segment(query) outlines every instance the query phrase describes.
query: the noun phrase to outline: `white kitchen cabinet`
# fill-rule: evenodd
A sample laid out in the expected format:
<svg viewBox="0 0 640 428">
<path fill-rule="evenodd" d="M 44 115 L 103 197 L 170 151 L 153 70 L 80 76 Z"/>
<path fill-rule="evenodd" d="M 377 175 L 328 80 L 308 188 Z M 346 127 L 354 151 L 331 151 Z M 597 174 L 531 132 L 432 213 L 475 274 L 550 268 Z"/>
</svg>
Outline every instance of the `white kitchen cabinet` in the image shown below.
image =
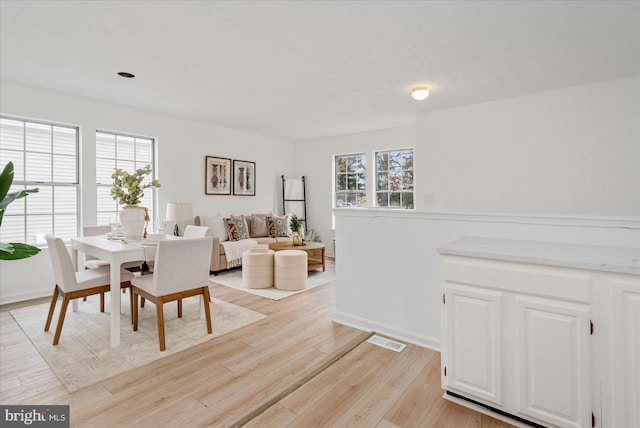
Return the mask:
<svg viewBox="0 0 640 428">
<path fill-rule="evenodd" d="M 612 406 L 614 410 L 611 415 L 612 421 L 611 426 L 622 427 L 640 427 L 640 286 L 635 278 L 628 276 L 616 276 L 605 278 L 611 290 L 611 338 L 610 357 L 613 382 Z"/>
<path fill-rule="evenodd" d="M 499 326 L 502 324 L 502 293 L 489 290 L 478 289 L 457 285 L 451 285 L 446 288 L 445 292 L 446 300 L 452 309 L 447 312 L 447 342 L 451 344 L 448 356 L 448 373 L 445 379 L 447 386 L 483 399 L 498 406 L 502 406 L 501 352 L 502 346 Z"/>
<path fill-rule="evenodd" d="M 578 427 L 591 425 L 591 410 L 589 390 L 590 374 L 589 307 L 586 305 L 519 295 L 515 298 L 516 304 L 517 369 L 516 377 L 518 398 L 517 412 L 558 426 Z"/>
<path fill-rule="evenodd" d="M 640 426 L 640 249 L 624 249 L 477 238 L 465 238 L 440 249 L 443 294 L 442 331 L 442 384 L 448 399 L 518 425 L 524 421 L 550 427 L 595 427 L 636 428 Z"/>
</svg>

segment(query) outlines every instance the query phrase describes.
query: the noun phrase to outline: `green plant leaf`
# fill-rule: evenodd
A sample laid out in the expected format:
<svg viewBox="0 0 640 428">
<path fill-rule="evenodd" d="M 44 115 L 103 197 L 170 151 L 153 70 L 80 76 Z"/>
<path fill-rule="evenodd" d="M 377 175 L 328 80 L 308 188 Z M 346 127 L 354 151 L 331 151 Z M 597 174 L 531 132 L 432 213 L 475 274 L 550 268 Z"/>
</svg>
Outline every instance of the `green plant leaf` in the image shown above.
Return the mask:
<svg viewBox="0 0 640 428">
<path fill-rule="evenodd" d="M 31 257 L 39 253 L 41 249 L 27 244 L 19 243 L 0 243 L 0 260 L 15 260 L 27 258 Z M 13 251 L 6 251 L 9 245 Z"/>
<path fill-rule="evenodd" d="M 0 201 L 4 200 L 4 199 L 8 192 L 13 181 L 14 171 L 14 167 L 12 162 L 8 162 L 0 175 Z"/>
</svg>

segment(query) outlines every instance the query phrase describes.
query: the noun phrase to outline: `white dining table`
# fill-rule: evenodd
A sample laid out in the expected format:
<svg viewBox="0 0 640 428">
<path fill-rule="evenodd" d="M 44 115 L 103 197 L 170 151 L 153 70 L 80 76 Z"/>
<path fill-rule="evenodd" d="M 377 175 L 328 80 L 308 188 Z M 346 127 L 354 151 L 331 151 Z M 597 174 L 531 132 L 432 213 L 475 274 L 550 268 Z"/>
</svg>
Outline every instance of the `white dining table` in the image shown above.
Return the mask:
<svg viewBox="0 0 640 428">
<path fill-rule="evenodd" d="M 120 314 L 121 310 L 120 293 L 120 270 L 123 263 L 134 261 L 140 261 L 145 260 L 145 249 L 143 245 L 132 243 L 125 243 L 119 240 L 111 240 L 103 236 L 89 236 L 83 237 L 71 238 L 72 258 L 77 271 L 79 266 L 83 266 L 78 261 L 78 252 L 83 252 L 106 261 L 110 262 L 110 291 L 111 295 L 110 314 L 110 343 L 111 347 L 118 347 L 120 344 Z M 74 310 L 78 307 L 74 305 Z"/>
</svg>

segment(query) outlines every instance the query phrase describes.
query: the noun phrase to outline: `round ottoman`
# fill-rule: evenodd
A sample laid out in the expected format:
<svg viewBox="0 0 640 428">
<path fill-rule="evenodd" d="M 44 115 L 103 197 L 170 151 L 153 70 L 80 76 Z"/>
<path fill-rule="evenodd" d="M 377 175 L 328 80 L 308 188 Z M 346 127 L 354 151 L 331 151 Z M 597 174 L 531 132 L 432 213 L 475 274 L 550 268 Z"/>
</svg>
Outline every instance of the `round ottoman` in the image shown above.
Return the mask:
<svg viewBox="0 0 640 428">
<path fill-rule="evenodd" d="M 306 288 L 306 282 L 308 271 L 307 252 L 298 250 L 282 250 L 275 253 L 275 270 L 274 281 L 275 288 L 283 290 L 292 291 L 301 290 Z"/>
<path fill-rule="evenodd" d="M 274 264 L 274 251 L 270 250 L 263 252 L 259 252 L 247 250 L 242 253 L 242 283 L 245 288 L 268 288 L 273 286 L 274 274 L 273 276 Z"/>
</svg>

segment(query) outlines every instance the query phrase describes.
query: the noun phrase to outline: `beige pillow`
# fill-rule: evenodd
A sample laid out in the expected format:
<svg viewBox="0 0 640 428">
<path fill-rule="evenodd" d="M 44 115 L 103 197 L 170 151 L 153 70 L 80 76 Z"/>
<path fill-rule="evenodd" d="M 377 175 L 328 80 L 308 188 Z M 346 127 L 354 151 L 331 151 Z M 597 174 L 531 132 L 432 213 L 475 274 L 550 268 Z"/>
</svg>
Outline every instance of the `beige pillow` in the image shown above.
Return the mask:
<svg viewBox="0 0 640 428">
<path fill-rule="evenodd" d="M 248 221 L 250 228 L 250 237 L 265 237 L 269 236 L 268 233 L 268 229 L 266 220 L 266 216 L 262 217 L 258 215 L 253 214 L 248 217 Z"/>
<path fill-rule="evenodd" d="M 287 216 L 268 216 L 266 217 L 269 236 L 273 238 L 280 237 L 289 237 L 289 228 L 287 223 L 288 221 Z"/>
<path fill-rule="evenodd" d="M 224 219 L 225 226 L 230 240 L 232 241 L 236 241 L 249 238 L 248 226 L 246 220 L 244 216 L 231 216 Z"/>
<path fill-rule="evenodd" d="M 225 223 L 221 214 L 218 214 L 214 216 L 206 216 L 202 217 L 202 225 L 209 227 L 211 232 L 212 236 L 219 238 L 220 243 L 229 239 L 228 234 Z"/>
</svg>

